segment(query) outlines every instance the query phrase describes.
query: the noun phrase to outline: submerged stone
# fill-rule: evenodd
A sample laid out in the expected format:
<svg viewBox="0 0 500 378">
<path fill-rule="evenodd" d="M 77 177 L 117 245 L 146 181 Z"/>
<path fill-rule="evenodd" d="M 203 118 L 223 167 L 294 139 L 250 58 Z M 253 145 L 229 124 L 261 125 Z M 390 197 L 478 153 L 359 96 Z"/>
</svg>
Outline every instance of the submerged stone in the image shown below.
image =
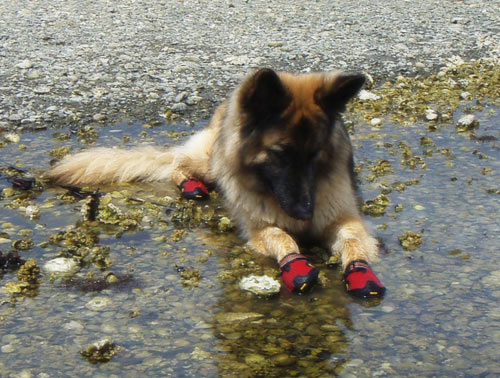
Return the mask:
<svg viewBox="0 0 500 378">
<path fill-rule="evenodd" d="M 250 320 L 254 320 L 262 318 L 264 315 L 259 313 L 251 312 L 223 312 L 225 313 L 220 313 L 216 315 L 216 318 L 218 322 L 223 323 L 228 323 L 238 321 Z"/>
<path fill-rule="evenodd" d="M 110 361 L 119 351 L 121 349 L 115 345 L 115 343 L 107 339 L 103 339 L 90 345 L 86 348 L 80 351 L 80 354 L 90 362 L 94 364 L 106 362 Z"/>
<path fill-rule="evenodd" d="M 417 249 L 421 246 L 423 241 L 423 237 L 422 234 L 413 232 L 406 232 L 401 236 L 399 237 L 399 241 L 404 250 L 412 251 Z"/>
</svg>

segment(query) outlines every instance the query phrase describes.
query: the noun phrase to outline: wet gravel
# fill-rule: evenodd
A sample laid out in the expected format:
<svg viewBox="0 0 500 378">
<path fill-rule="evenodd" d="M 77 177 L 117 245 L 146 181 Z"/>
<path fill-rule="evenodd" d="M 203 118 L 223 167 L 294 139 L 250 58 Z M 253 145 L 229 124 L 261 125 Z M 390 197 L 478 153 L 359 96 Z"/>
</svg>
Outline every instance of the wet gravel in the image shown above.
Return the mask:
<svg viewBox="0 0 500 378">
<path fill-rule="evenodd" d="M 43 122 L 63 123 L 131 119 L 159 119 L 169 112 L 206 117 L 241 77 L 253 68 L 264 66 L 295 72 L 314 70 L 364 70 L 376 78 L 401 74 L 415 74 L 433 71 L 457 55 L 465 59 L 499 56 L 500 1 L 394 1 L 314 1 L 310 2 L 217 0 L 211 1 L 143 1 L 104 0 L 83 2 L 72 0 L 0 1 L 0 127 L 34 127 Z"/>
</svg>

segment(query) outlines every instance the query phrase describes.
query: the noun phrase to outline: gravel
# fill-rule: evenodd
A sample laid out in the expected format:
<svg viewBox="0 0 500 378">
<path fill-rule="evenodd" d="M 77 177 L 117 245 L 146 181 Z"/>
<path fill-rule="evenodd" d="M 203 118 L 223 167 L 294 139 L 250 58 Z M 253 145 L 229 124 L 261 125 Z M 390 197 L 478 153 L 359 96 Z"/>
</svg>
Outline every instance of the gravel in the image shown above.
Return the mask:
<svg viewBox="0 0 500 378">
<path fill-rule="evenodd" d="M 170 110 L 179 114 L 207 117 L 213 108 L 241 78 L 252 69 L 263 66 L 294 72 L 337 69 L 366 71 L 376 79 L 403 74 L 414 75 L 433 71 L 458 55 L 465 60 L 499 55 L 500 0 L 435 1 L 431 0 L 359 1 L 338 0 L 334 2 L 323 0 L 296 3 L 284 0 L 269 1 L 185 0 L 172 1 L 160 0 L 97 0 L 89 1 L 63 0 L 0 1 L 0 128 L 28 127 L 61 122 L 111 122 L 118 119 L 158 119 Z"/>
</svg>

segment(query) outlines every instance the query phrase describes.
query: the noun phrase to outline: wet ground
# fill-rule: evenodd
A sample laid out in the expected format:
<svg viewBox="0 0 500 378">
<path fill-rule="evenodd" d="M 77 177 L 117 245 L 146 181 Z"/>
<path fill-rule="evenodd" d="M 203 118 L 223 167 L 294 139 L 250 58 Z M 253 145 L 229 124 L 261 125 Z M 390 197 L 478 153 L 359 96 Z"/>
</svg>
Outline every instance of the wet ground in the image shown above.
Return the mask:
<svg viewBox="0 0 500 378">
<path fill-rule="evenodd" d="M 39 277 L 27 282 L 14 266 L 0 272 L 0 377 L 95 376 L 266 376 L 316 377 L 339 376 L 500 376 L 500 276 L 498 251 L 500 220 L 500 116 L 498 107 L 484 103 L 473 110 L 477 123 L 472 131 L 459 132 L 455 124 L 464 113 L 472 113 L 466 102 L 457 108 L 448 122 L 417 121 L 405 126 L 386 118 L 370 123 L 351 117 L 360 188 L 366 201 L 378 199 L 374 212 L 366 202 L 367 217 L 385 248 L 374 268 L 389 291 L 383 300 L 361 301 L 350 298 L 343 290 L 339 268 L 326 269 L 326 255 L 322 250 L 305 251 L 321 269 L 323 284 L 307 296 L 291 295 L 284 291 L 272 299 L 259 298 L 238 288 L 239 278 L 254 273 L 279 276 L 273 261 L 249 252 L 231 227 L 217 197 L 200 205 L 177 200 L 178 192 L 170 184 L 130 185 L 100 187 L 100 194 L 89 194 L 97 188 L 69 190 L 36 183 L 32 189 L 12 188 L 14 178 L 37 177 L 66 146 L 75 151 L 88 146 L 134 145 L 139 143 L 170 144 L 190 134 L 194 128 L 185 125 L 128 123 L 113 125 L 93 123 L 83 132 L 69 128 L 32 131 L 7 136 L 0 154 L 2 196 L 0 202 L 0 249 L 4 255 L 16 248 L 21 259 L 34 259 L 38 268 L 60 255 L 76 260 L 81 270 L 69 279 L 51 276 L 42 270 Z M 81 356 L 90 345 L 103 339 L 109 339 L 109 363 Z M 99 204 L 96 221 L 84 221 L 89 215 Z"/>
</svg>

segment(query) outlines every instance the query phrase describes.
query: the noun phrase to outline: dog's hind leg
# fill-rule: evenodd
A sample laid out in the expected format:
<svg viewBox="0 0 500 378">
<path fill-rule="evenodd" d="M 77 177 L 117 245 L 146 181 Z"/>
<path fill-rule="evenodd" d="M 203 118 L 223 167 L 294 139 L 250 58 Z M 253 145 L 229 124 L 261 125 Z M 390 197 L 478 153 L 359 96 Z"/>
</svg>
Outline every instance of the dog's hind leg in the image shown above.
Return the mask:
<svg viewBox="0 0 500 378">
<path fill-rule="evenodd" d="M 268 256 L 275 258 L 280 266 L 281 274 L 283 282 L 289 290 L 299 293 L 303 293 L 308 291 L 316 284 L 319 270 L 310 264 L 305 256 L 299 254 L 299 247 L 293 238 L 288 233 L 277 227 L 269 226 L 258 230 L 253 230 L 249 241 L 250 245 L 258 251 Z"/>
<path fill-rule="evenodd" d="M 328 230 L 331 242 L 331 249 L 332 253 L 340 255 L 342 260 L 342 265 L 344 269 L 344 276 L 343 280 L 349 293 L 361 297 L 378 297 L 383 296 L 385 292 L 385 288 L 372 270 L 368 263 L 372 261 L 376 258 L 378 251 L 378 242 L 368 232 L 361 218 L 354 216 L 350 216 L 334 223 Z"/>
<path fill-rule="evenodd" d="M 175 158 L 171 176 L 173 183 L 180 188 L 184 197 L 194 199 L 204 199 L 208 197 L 208 192 L 204 184 L 216 182 L 214 178 L 210 176 L 210 160 L 215 142 L 219 136 L 221 125 L 225 116 L 227 107 L 224 102 L 215 111 L 210 123 L 202 130 L 192 136 L 187 142 L 180 146 L 174 148 L 174 154 Z"/>
</svg>

